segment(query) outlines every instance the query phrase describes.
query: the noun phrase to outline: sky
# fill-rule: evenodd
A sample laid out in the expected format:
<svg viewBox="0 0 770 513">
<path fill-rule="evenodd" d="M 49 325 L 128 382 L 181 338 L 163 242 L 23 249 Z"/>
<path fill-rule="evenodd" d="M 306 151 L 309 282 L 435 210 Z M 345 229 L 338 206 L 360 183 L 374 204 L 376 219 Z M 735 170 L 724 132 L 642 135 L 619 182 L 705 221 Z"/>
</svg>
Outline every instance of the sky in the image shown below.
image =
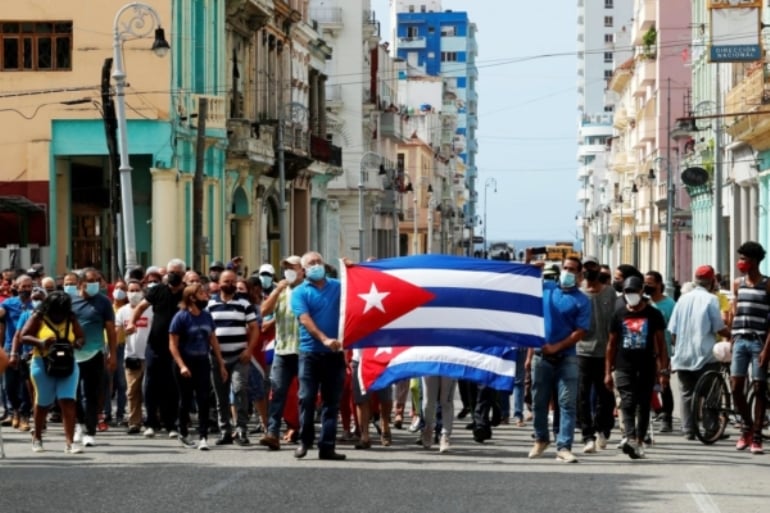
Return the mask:
<svg viewBox="0 0 770 513">
<path fill-rule="evenodd" d="M 541 2 L 486 0 L 444 0 L 441 8 L 468 12 L 470 20 L 477 24 L 479 117 L 477 166 L 479 171 L 477 186 L 479 200 L 477 213 L 483 217 L 485 189 L 488 202 L 486 210 L 488 240 L 536 239 L 574 241 L 578 238 L 575 216 L 577 211 L 577 111 L 576 2 L 559 1 L 559 8 L 544 8 Z M 383 41 L 390 37 L 388 0 L 371 0 L 373 9 L 381 23 Z M 553 52 L 567 56 L 546 57 Z M 491 178 L 497 182 L 497 193 L 491 183 Z M 490 187 L 484 188 L 489 179 Z"/>
</svg>

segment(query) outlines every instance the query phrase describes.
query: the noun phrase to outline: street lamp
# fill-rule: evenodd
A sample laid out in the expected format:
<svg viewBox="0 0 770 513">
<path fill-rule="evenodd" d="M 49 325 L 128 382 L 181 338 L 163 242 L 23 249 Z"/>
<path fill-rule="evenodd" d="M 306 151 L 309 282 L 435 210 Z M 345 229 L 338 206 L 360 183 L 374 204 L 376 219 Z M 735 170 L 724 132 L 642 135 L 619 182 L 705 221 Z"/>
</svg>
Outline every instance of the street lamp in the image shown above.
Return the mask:
<svg viewBox="0 0 770 513">
<path fill-rule="evenodd" d="M 365 179 L 365 172 L 367 161 L 371 162 L 375 159 L 382 164 L 383 158 L 379 153 L 368 151 L 363 153 L 360 160 L 358 191 L 358 199 L 359 205 L 358 220 L 359 242 L 359 261 L 363 263 L 365 258 L 364 229 L 364 201 Z"/>
<path fill-rule="evenodd" d="M 428 206 L 428 217 L 427 238 L 426 253 L 428 254 L 432 253 L 433 232 L 434 212 L 438 205 L 437 200 L 433 196 L 433 190 L 432 185 L 428 184 L 428 195 L 429 199 Z"/>
<path fill-rule="evenodd" d="M 673 219 L 675 206 L 675 185 L 673 179 L 673 172 L 671 164 L 667 158 L 661 157 L 657 157 L 654 162 L 665 162 L 667 177 L 666 231 L 666 255 L 665 280 L 666 295 L 673 298 L 674 290 L 673 276 L 674 270 L 674 260 L 675 244 Z M 678 135 L 674 132 L 669 132 L 671 138 L 677 139 Z"/>
<path fill-rule="evenodd" d="M 639 176 L 648 184 L 648 207 L 649 211 L 648 216 L 648 270 L 653 270 L 653 218 L 654 220 L 653 212 L 654 208 L 653 193 L 653 189 L 656 176 L 654 169 L 650 168 L 647 176 Z"/>
<path fill-rule="evenodd" d="M 490 177 L 485 180 L 484 203 L 484 258 L 488 258 L 488 250 L 487 229 L 488 225 L 487 218 L 487 191 L 490 186 L 494 186 L 494 193 L 498 192 L 497 191 L 497 183 L 495 178 Z"/>
<path fill-rule="evenodd" d="M 151 49 L 159 57 L 165 56 L 170 48 L 165 36 L 158 13 L 150 6 L 142 3 L 134 2 L 125 5 L 118 10 L 114 19 L 113 30 L 113 56 L 114 70 L 111 77 L 115 80 L 116 112 L 119 156 L 120 160 L 119 169 L 121 194 L 125 259 L 125 269 L 133 269 L 138 265 L 136 246 L 132 186 L 132 169 L 129 162 L 127 127 L 124 90 L 127 82 L 123 63 L 122 44 L 126 35 L 136 39 L 144 38 L 154 31 L 154 40 Z M 133 10 L 132 17 L 121 25 L 120 19 L 128 10 Z M 151 18 L 152 24 L 146 24 L 147 18 Z"/>
<path fill-rule="evenodd" d="M 633 214 L 632 235 L 632 252 L 633 250 L 632 258 L 634 267 L 638 267 L 638 249 L 637 226 L 637 197 L 639 190 L 635 182 L 633 182 L 632 185 L 631 192 L 633 200 L 632 210 Z"/>
<path fill-rule="evenodd" d="M 283 105 L 279 113 L 277 141 L 278 156 L 279 192 L 279 242 L 281 258 L 285 258 L 289 253 L 289 246 L 288 242 L 289 234 L 286 198 L 286 184 L 285 151 L 284 142 L 285 138 L 286 112 L 290 112 L 288 117 L 292 124 L 292 129 L 294 128 L 294 124 L 298 117 L 294 113 L 299 112 L 302 117 L 307 113 L 307 109 L 303 104 L 296 102 L 291 102 Z"/>
<path fill-rule="evenodd" d="M 414 188 L 412 182 L 411 176 L 406 172 L 403 174 L 410 180 L 405 188 L 405 192 L 411 192 L 413 200 L 413 229 L 412 252 L 413 256 L 418 254 L 418 203 L 417 192 Z"/>
</svg>

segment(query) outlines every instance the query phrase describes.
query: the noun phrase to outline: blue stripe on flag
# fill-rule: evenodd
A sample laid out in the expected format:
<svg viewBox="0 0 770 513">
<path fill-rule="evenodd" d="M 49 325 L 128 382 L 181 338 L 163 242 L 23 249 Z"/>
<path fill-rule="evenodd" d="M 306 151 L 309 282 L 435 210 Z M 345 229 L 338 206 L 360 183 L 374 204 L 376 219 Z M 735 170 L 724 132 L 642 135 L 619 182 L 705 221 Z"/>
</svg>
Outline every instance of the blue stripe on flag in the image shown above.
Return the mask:
<svg viewBox="0 0 770 513">
<path fill-rule="evenodd" d="M 459 307 L 506 311 L 512 311 L 518 313 L 537 316 L 543 316 L 543 301 L 541 297 L 524 294 L 511 293 L 474 289 L 444 288 L 430 287 L 425 289 L 435 294 L 436 298 L 422 307 Z"/>
<path fill-rule="evenodd" d="M 515 262 L 507 262 L 449 255 L 416 255 L 378 260 L 359 264 L 356 264 L 384 271 L 403 269 L 412 269 L 427 268 L 436 270 L 440 269 L 476 271 L 506 274 L 515 274 L 525 276 L 540 277 L 542 272 L 540 268 L 532 265 Z"/>
<path fill-rule="evenodd" d="M 544 339 L 538 336 L 525 334 L 475 329 L 462 330 L 454 329 L 428 328 L 410 328 L 406 329 L 382 329 L 358 340 L 345 348 L 374 347 L 416 346 L 452 346 L 466 348 L 477 347 L 505 346 L 509 347 L 538 348 L 543 345 Z"/>
<path fill-rule="evenodd" d="M 394 364 L 388 367 L 369 388 L 369 390 L 378 390 L 386 387 L 400 380 L 425 376 L 439 376 L 465 380 L 488 386 L 497 390 L 512 392 L 514 385 L 515 377 L 497 374 L 489 371 L 464 365 L 452 363 L 432 362 L 420 361 L 422 362 L 407 362 L 400 364 Z"/>
</svg>

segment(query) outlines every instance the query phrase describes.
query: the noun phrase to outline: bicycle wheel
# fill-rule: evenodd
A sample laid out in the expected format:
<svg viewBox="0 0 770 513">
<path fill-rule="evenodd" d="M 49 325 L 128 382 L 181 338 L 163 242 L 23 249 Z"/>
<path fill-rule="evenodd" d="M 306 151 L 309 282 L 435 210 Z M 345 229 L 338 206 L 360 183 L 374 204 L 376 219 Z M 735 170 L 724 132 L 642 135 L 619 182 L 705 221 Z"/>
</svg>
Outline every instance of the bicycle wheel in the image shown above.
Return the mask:
<svg viewBox="0 0 770 513">
<path fill-rule="evenodd" d="M 707 371 L 696 383 L 693 396 L 693 413 L 695 422 L 697 438 L 703 443 L 709 445 L 720 439 L 726 428 L 730 406 L 730 398 L 729 391 L 720 372 L 714 371 Z"/>
<path fill-rule="evenodd" d="M 763 420 L 762 429 L 762 435 L 764 440 L 770 440 L 770 388 L 766 388 L 766 408 L 765 415 Z M 754 406 L 755 398 L 756 394 L 752 386 L 749 393 L 747 397 L 747 402 L 749 406 L 750 410 L 753 416 L 754 410 Z"/>
</svg>

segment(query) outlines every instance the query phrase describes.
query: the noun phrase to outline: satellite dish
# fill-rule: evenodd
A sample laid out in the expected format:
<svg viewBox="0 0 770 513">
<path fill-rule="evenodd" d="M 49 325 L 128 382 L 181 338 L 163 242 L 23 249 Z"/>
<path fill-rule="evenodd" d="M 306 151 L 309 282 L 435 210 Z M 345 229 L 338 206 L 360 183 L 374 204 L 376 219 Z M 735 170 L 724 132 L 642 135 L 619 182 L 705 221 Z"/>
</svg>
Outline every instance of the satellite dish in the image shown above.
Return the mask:
<svg viewBox="0 0 770 513">
<path fill-rule="evenodd" d="M 682 182 L 689 186 L 694 187 L 705 185 L 709 180 L 709 176 L 708 172 L 704 169 L 700 167 L 691 167 L 684 170 L 681 175 Z"/>
</svg>

